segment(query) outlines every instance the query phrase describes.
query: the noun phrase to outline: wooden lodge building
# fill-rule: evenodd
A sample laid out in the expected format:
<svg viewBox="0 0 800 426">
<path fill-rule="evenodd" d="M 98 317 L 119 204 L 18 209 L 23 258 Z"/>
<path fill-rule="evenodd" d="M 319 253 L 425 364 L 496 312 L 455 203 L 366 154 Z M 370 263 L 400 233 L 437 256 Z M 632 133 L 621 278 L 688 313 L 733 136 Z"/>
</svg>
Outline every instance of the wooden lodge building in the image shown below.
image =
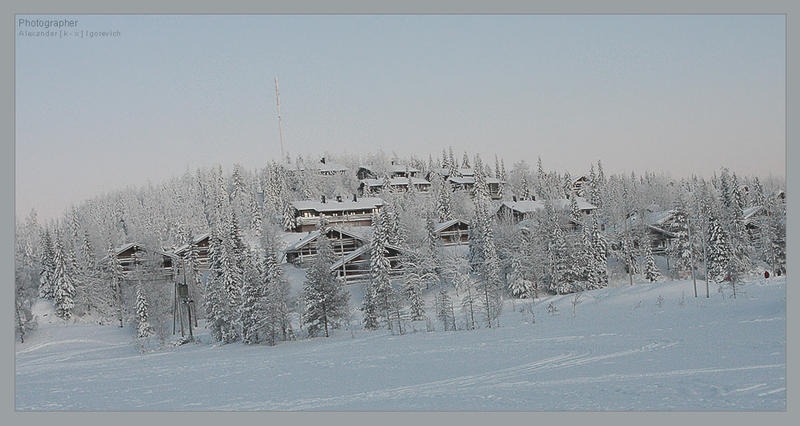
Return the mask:
<svg viewBox="0 0 800 426">
<path fill-rule="evenodd" d="M 320 218 L 325 217 L 330 225 L 371 226 L 372 214 L 377 213 L 384 203 L 380 198 L 372 197 L 359 198 L 354 195 L 352 199 L 344 200 L 340 195 L 333 200 L 329 200 L 323 195 L 319 201 L 308 200 L 294 201 L 291 204 L 294 209 L 296 226 L 294 231 L 305 232 L 314 232 L 318 227 Z"/>
<path fill-rule="evenodd" d="M 374 179 L 372 178 L 362 179 L 359 188 L 359 190 L 363 196 L 376 195 L 385 189 L 384 186 L 388 185 L 390 190 L 398 192 L 406 192 L 411 187 L 418 192 L 425 193 L 429 192 L 431 187 L 431 183 L 425 179 L 414 177 L 392 177 L 387 181 L 384 179 Z"/>
<path fill-rule="evenodd" d="M 390 178 L 403 177 L 417 177 L 421 170 L 414 167 L 397 163 L 393 160 L 388 169 L 384 170 L 376 166 L 361 166 L 357 172 L 357 177 L 359 180 L 370 179 L 377 179 L 384 175 L 388 176 Z"/>
<path fill-rule="evenodd" d="M 467 244 L 469 240 L 470 225 L 469 222 L 459 219 L 454 219 L 449 221 L 435 224 L 434 229 L 435 235 L 439 237 L 443 246 L 450 246 Z"/>
<path fill-rule="evenodd" d="M 473 169 L 469 168 L 458 168 L 455 176 L 450 176 L 450 171 L 445 168 L 435 168 L 428 174 L 427 179 L 431 181 L 438 178 L 437 175 L 445 179 L 451 186 L 452 190 L 463 190 L 473 193 L 475 182 L 475 173 Z M 505 183 L 496 177 L 486 176 L 485 179 L 490 198 L 499 201 L 502 197 L 502 186 Z"/>
<path fill-rule="evenodd" d="M 370 249 L 369 245 L 364 245 L 359 248 L 348 255 L 340 259 L 331 266 L 330 270 L 338 278 L 342 279 L 346 284 L 368 280 L 370 277 Z M 402 248 L 392 245 L 387 245 L 387 258 L 390 263 L 390 276 L 397 276 L 403 274 L 402 260 L 402 256 L 405 252 Z"/>
<path fill-rule="evenodd" d="M 115 255 L 122 267 L 123 272 L 126 278 L 130 280 L 136 279 L 149 280 L 172 280 L 175 272 L 174 268 L 179 258 L 173 253 L 160 249 L 152 250 L 148 250 L 138 243 L 128 243 L 114 249 Z"/>
<path fill-rule="evenodd" d="M 284 249 L 284 257 L 287 263 L 291 263 L 299 267 L 308 267 L 317 256 L 317 241 L 321 234 L 320 230 L 316 230 L 311 232 L 304 238 L 290 245 Z M 359 232 L 343 229 L 336 227 L 329 227 L 326 235 L 337 258 L 343 258 L 361 247 L 366 245 L 367 241 L 364 235 Z"/>
<path fill-rule="evenodd" d="M 544 210 L 545 206 L 545 201 L 539 200 L 523 200 L 521 201 L 505 201 L 501 203 L 496 213 L 496 217 L 501 220 L 507 220 L 513 223 L 519 223 L 532 217 L 535 212 Z M 597 207 L 580 197 L 576 197 L 578 208 L 581 212 L 587 216 L 593 212 Z M 570 199 L 556 199 L 551 201 L 555 210 L 568 211 L 570 208 Z M 564 224 L 573 226 L 578 224 Z"/>
<path fill-rule="evenodd" d="M 174 253 L 183 260 L 188 259 L 191 247 L 194 246 L 198 257 L 198 269 L 203 270 L 207 270 L 210 266 L 210 234 L 206 233 L 194 238 L 192 245 L 186 244 L 175 249 Z"/>
</svg>

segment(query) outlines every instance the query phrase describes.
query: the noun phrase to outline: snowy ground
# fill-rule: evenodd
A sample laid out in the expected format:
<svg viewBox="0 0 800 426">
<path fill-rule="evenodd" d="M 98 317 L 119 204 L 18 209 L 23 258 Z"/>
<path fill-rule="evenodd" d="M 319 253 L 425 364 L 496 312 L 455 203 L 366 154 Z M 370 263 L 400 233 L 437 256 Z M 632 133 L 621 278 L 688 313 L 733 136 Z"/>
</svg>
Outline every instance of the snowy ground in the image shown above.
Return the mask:
<svg viewBox="0 0 800 426">
<path fill-rule="evenodd" d="M 424 332 L 395 336 L 383 332 L 339 332 L 335 337 L 295 341 L 274 347 L 263 346 L 192 344 L 142 354 L 130 336 L 133 331 L 112 326 L 43 324 L 16 348 L 16 408 L 22 410 L 674 410 L 784 410 L 786 406 L 786 324 L 785 279 L 770 279 L 768 283 L 755 282 L 746 285 L 734 300 L 712 288 L 711 299 L 704 298 L 706 288 L 700 283 L 701 298 L 694 299 L 691 281 L 645 284 L 587 292 L 573 319 L 571 296 L 556 296 L 536 301 L 534 325 L 528 312 L 519 312 L 524 302 L 507 303 L 500 328 L 450 332 Z M 556 315 L 548 314 L 545 309 L 550 300 L 560 309 Z"/>
</svg>

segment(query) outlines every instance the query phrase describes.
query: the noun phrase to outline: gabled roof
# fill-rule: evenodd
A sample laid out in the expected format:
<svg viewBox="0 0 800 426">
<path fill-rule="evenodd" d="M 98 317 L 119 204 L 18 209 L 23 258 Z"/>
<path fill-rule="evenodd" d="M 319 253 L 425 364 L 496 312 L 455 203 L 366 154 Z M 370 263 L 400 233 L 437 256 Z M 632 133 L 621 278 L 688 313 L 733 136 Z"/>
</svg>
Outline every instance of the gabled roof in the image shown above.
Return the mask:
<svg viewBox="0 0 800 426">
<path fill-rule="evenodd" d="M 311 232 L 306 236 L 300 240 L 288 246 L 284 249 L 284 252 L 288 252 L 290 251 L 297 250 L 305 246 L 312 241 L 316 240 L 321 234 L 320 230 L 316 230 Z M 365 242 L 363 235 L 358 235 L 348 230 L 341 229 L 340 227 L 330 226 L 329 230 L 338 232 L 342 234 L 361 241 Z"/>
<path fill-rule="evenodd" d="M 114 249 L 115 255 L 118 256 L 124 252 L 134 247 L 141 251 L 148 252 L 140 243 L 130 242 L 122 245 Z M 177 255 L 173 252 L 168 251 L 161 249 L 154 249 L 154 253 L 173 258 L 177 258 Z M 104 257 L 107 258 L 108 256 Z"/>
<path fill-rule="evenodd" d="M 475 176 L 455 176 L 453 177 L 449 177 L 448 181 L 458 184 L 475 184 L 476 180 Z M 500 184 L 501 180 L 497 178 L 488 176 L 483 179 L 488 184 Z"/>
<path fill-rule="evenodd" d="M 458 168 L 457 171 L 458 174 L 463 177 L 468 177 L 476 175 L 472 168 Z M 446 177 L 449 176 L 450 172 L 449 168 L 435 168 L 431 170 L 432 172 Z"/>
<path fill-rule="evenodd" d="M 763 206 L 758 205 L 760 206 L 755 206 L 749 207 L 743 210 L 743 216 L 745 220 L 749 220 L 755 215 L 761 211 L 763 210 Z"/>
<path fill-rule="evenodd" d="M 390 166 L 390 170 L 394 173 L 404 173 L 407 171 L 410 173 L 418 173 L 421 171 L 420 170 L 414 167 L 401 164 L 393 164 Z"/>
<path fill-rule="evenodd" d="M 352 199 L 344 199 L 341 202 L 329 199 L 324 204 L 320 201 L 309 200 L 295 201 L 291 202 L 292 206 L 299 211 L 312 210 L 319 212 L 355 210 L 362 210 L 375 208 L 383 205 L 383 200 L 376 197 L 364 197 L 356 199 L 358 201 L 352 201 Z"/>
<path fill-rule="evenodd" d="M 437 223 L 434 226 L 434 233 L 438 233 L 458 223 L 461 223 L 466 225 L 469 226 L 469 222 L 466 221 L 461 219 L 453 219 L 445 222 Z"/>
<path fill-rule="evenodd" d="M 331 266 L 329 270 L 333 273 L 335 271 L 344 264 L 356 258 L 371 249 L 369 245 L 365 245 L 349 254 L 339 259 Z M 386 247 L 392 249 L 401 253 L 406 253 L 407 251 L 397 246 L 387 244 Z"/>
<path fill-rule="evenodd" d="M 523 200 L 521 201 L 505 201 L 500 205 L 521 213 L 531 213 L 545 208 L 545 200 Z M 598 208 L 581 197 L 576 197 L 576 201 L 579 210 L 593 210 Z M 559 209 L 570 209 L 570 199 L 556 199 L 551 201 L 554 208 Z"/>
<path fill-rule="evenodd" d="M 389 179 L 389 186 L 403 186 L 408 185 L 410 178 L 412 185 L 430 185 L 430 182 L 424 179 L 419 178 L 415 177 L 394 177 Z M 384 179 L 367 178 L 360 181 L 365 185 L 371 187 L 378 187 L 383 186 Z"/>
<path fill-rule="evenodd" d="M 197 244 L 206 239 L 210 238 L 210 233 L 203 233 L 194 238 L 192 243 Z M 190 244 L 185 244 L 174 250 L 175 255 L 180 255 L 182 254 L 190 248 Z"/>
</svg>

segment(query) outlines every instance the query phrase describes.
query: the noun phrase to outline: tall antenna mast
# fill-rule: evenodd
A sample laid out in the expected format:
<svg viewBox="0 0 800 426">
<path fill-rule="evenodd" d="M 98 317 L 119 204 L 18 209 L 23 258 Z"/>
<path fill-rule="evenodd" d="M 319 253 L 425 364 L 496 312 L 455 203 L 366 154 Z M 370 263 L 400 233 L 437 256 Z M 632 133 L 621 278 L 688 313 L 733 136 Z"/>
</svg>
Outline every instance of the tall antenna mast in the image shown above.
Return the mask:
<svg viewBox="0 0 800 426">
<path fill-rule="evenodd" d="M 278 85 L 278 79 L 275 75 L 275 88 L 276 94 L 277 114 L 279 125 L 280 138 L 281 150 L 281 161 L 285 161 L 284 142 L 280 109 L 280 103 Z"/>
</svg>

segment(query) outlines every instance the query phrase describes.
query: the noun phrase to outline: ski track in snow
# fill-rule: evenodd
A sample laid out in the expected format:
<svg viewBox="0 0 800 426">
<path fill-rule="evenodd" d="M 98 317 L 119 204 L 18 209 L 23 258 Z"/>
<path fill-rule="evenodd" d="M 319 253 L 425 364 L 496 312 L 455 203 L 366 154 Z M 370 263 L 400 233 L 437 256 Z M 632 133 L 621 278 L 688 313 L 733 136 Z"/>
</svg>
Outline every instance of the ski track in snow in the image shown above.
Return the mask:
<svg viewBox="0 0 800 426">
<path fill-rule="evenodd" d="M 339 330 L 334 337 L 297 340 L 272 347 L 262 346 L 193 344 L 141 354 L 124 329 L 108 326 L 44 327 L 16 349 L 16 409 L 21 410 L 365 410 L 442 409 L 450 410 L 593 409 L 785 410 L 785 284 L 747 288 L 754 297 L 731 300 L 722 298 L 690 299 L 680 306 L 677 299 L 691 284 L 676 282 L 603 290 L 578 307 L 577 316 L 545 314 L 545 303 L 537 303 L 536 324 L 527 323 L 527 314 L 508 309 L 503 314 L 504 327 L 471 331 L 414 333 L 399 337 L 384 331 L 370 332 Z M 551 299 L 563 312 L 572 311 L 569 298 L 555 296 Z M 664 307 L 656 307 L 655 298 L 664 295 Z"/>
</svg>

